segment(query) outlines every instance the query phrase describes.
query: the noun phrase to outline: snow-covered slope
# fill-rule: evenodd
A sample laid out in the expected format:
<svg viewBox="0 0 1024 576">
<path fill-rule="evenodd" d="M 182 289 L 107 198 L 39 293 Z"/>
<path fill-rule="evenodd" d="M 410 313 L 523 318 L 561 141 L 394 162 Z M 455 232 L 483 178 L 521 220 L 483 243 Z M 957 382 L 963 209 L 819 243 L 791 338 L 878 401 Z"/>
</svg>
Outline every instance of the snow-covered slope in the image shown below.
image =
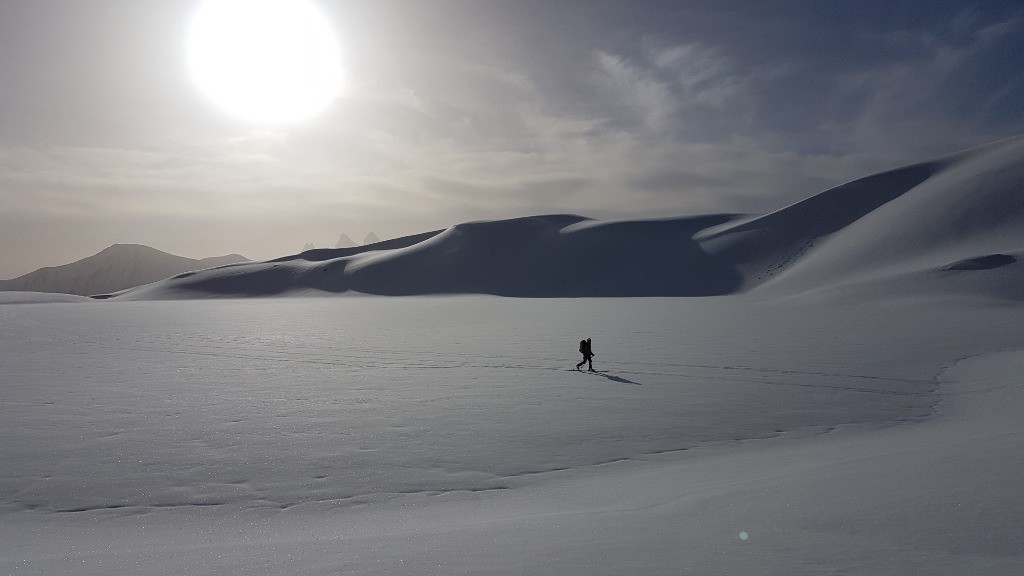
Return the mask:
<svg viewBox="0 0 1024 576">
<path fill-rule="evenodd" d="M 472 296 L 441 298 L 297 298 L 0 306 L 0 574 L 51 575 L 452 574 L 595 576 L 727 575 L 1019 576 L 1024 566 L 1024 482 L 1023 371 L 1024 305 L 981 305 L 973 299 L 947 297 L 942 303 L 808 303 L 804 297 L 765 303 L 741 296 L 697 299 L 521 299 Z M 592 335 L 600 373 L 575 373 L 576 341 Z"/>
<path fill-rule="evenodd" d="M 1020 575 L 1024 566 L 1024 435 L 1019 416 L 1024 409 L 1024 310 L 1021 286 L 1024 140 L 1016 139 L 858 180 L 762 217 L 725 215 L 627 222 L 600 222 L 566 214 L 474 223 L 361 247 L 313 250 L 280 259 L 179 274 L 112 299 L 189 299 L 112 305 L 88 299 L 20 293 L 0 298 L 0 323 L 0 574 L 557 574 Z M 719 298 L 294 298 L 203 301 L 195 297 L 291 294 L 302 292 L 402 294 L 480 292 L 518 296 L 738 294 Z M 593 337 L 599 373 L 573 372 L 580 337 Z M 902 301 L 863 302 L 882 294 Z M 978 294 L 1017 302 L 978 301 Z"/>
<path fill-rule="evenodd" d="M 712 215 L 651 220 L 600 222 L 573 215 L 551 215 L 458 224 L 444 231 L 427 233 L 356 248 L 308 251 L 296 256 L 182 275 L 119 295 L 124 299 L 149 299 L 290 294 L 315 291 L 331 293 L 354 292 L 385 295 L 474 293 L 524 297 L 640 296 L 702 296 L 754 292 L 768 296 L 782 296 L 817 290 L 840 290 L 852 283 L 867 283 L 863 291 L 972 291 L 1002 298 L 1024 299 L 1024 267 L 1017 262 L 1024 252 L 1024 137 L 1017 137 L 947 157 L 866 177 L 829 190 L 765 216 Z"/>
<path fill-rule="evenodd" d="M 169 254 L 144 245 L 130 244 L 115 244 L 90 257 L 66 265 L 43 268 L 11 280 L 0 281 L 0 291 L 27 291 L 89 295 L 116 291 L 160 280 L 182 272 L 247 261 L 245 257 L 235 254 L 198 260 Z"/>
<path fill-rule="evenodd" d="M 1024 299 L 1023 270 L 1016 257 L 1024 248 L 1024 138 L 1017 137 L 926 164 L 913 166 L 852 183 L 755 221 L 709 235 L 703 247 L 725 253 L 750 250 L 753 238 L 742 238 L 743 233 L 761 234 L 761 243 L 779 249 L 773 258 L 752 258 L 741 265 L 748 267 L 748 282 L 765 282 L 762 292 L 776 294 L 789 294 L 867 282 L 884 291 L 888 283 L 893 290 L 958 290 L 968 286 L 1001 297 Z M 814 205 L 830 195 L 834 199 L 825 206 Z"/>
<path fill-rule="evenodd" d="M 297 256 L 182 275 L 119 295 L 120 299 L 154 299 L 184 297 L 273 295 L 312 290 L 335 293 L 349 291 L 385 295 L 472 293 L 530 297 L 715 295 L 734 291 L 742 282 L 732 269 L 708 257 L 691 237 L 698 231 L 730 220 L 733 216 L 723 215 L 643 221 L 600 222 L 573 215 L 553 215 L 460 224 L 441 232 L 433 232 L 351 249 L 307 251 Z"/>
<path fill-rule="evenodd" d="M 31 291 L 0 291 L 0 305 L 7 304 L 39 304 L 85 302 L 92 302 L 93 300 L 84 296 L 60 293 L 33 292 Z"/>
</svg>

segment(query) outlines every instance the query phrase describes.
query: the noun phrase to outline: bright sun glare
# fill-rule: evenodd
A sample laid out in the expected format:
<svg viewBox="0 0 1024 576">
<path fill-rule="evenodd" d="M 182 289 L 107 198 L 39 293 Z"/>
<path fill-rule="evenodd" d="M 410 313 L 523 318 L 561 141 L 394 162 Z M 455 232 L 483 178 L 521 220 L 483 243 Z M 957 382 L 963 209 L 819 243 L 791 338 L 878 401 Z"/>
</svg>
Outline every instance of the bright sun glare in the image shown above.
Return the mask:
<svg viewBox="0 0 1024 576">
<path fill-rule="evenodd" d="M 261 124 L 286 124 L 306 120 L 327 108 L 341 90 L 341 60 L 336 36 L 325 16 L 307 0 L 207 0 L 199 8 L 192 19 L 186 43 L 188 68 L 193 80 L 207 97 L 223 110 L 244 121 Z"/>
</svg>

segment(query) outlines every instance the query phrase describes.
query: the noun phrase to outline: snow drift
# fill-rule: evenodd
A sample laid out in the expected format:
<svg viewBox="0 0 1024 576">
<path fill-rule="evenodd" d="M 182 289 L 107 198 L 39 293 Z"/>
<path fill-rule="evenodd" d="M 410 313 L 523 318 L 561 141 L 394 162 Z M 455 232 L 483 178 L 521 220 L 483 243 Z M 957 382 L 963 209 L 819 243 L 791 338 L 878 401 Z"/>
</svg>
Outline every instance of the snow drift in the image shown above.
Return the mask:
<svg viewBox="0 0 1024 576">
<path fill-rule="evenodd" d="M 38 304 L 61 303 L 92 302 L 88 297 L 70 294 L 27 291 L 0 291 L 0 305 L 7 304 Z"/>
<path fill-rule="evenodd" d="M 755 292 L 778 296 L 868 283 L 884 290 L 972 290 L 1002 298 L 1023 299 L 1024 287 L 1018 256 L 1024 254 L 1024 137 L 1016 137 L 940 159 L 873 175 L 832 189 L 772 213 L 754 218 L 723 214 L 652 220 L 601 222 L 574 215 L 551 215 L 459 224 L 448 229 L 355 248 L 314 250 L 268 262 L 240 264 L 182 275 L 117 295 L 121 299 L 152 299 L 289 294 L 306 291 L 392 295 L 475 293 L 518 297 L 703 296 Z M 1001 266 L 955 265 L 959 262 L 990 262 L 1002 254 Z"/>
</svg>

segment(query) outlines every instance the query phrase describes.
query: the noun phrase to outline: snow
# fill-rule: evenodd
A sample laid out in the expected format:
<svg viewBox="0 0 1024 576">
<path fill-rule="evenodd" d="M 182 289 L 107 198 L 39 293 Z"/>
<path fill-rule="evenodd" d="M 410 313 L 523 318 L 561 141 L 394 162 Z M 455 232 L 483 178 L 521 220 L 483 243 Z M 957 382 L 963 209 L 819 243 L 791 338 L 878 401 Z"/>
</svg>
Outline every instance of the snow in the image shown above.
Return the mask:
<svg viewBox="0 0 1024 576">
<path fill-rule="evenodd" d="M 1024 242 L 1024 139 L 1011 139 L 972 151 L 862 179 L 764 216 L 709 215 L 617 223 L 559 214 L 468 224 L 362 247 L 326 250 L 184 274 L 99 300 L 21 293 L 1 295 L 0 323 L 0 574 L 769 574 L 1016 575 L 1024 573 L 1024 432 L 1019 417 L 1024 409 Z M 574 372 L 578 341 L 592 337 L 598 374 Z"/>
<path fill-rule="evenodd" d="M 507 299 L 491 297 L 376 298 L 364 297 L 22 305 L 0 308 L 3 404 L 0 571 L 15 574 L 334 573 L 648 574 L 713 573 L 1017 574 L 1024 565 L 1020 408 L 1022 308 L 959 298 L 913 305 L 763 302 L 737 297 L 694 299 Z M 582 336 L 592 336 L 600 375 L 570 372 Z"/>
<path fill-rule="evenodd" d="M 597 221 L 574 215 L 545 215 L 458 224 L 439 232 L 431 232 L 357 248 L 316 250 L 270 262 L 242 264 L 175 277 L 116 295 L 119 300 L 130 300 L 354 293 L 382 295 L 481 294 L 520 297 L 710 296 L 747 293 L 772 298 L 839 289 L 850 284 L 884 282 L 907 286 L 912 291 L 954 290 L 961 276 L 933 274 L 951 263 L 1024 251 L 1024 198 L 1019 192 L 1024 181 L 1024 137 L 1016 137 L 940 159 L 873 175 L 832 189 L 772 213 L 756 217 L 719 214 L 630 221 Z M 1019 263 L 980 276 L 986 285 L 973 287 L 1005 299 L 1024 300 Z"/>
<path fill-rule="evenodd" d="M 9 304 L 19 304 L 71 302 L 87 302 L 92 300 L 87 297 L 69 294 L 36 292 L 26 291 L 0 291 L 0 305 Z"/>
<path fill-rule="evenodd" d="M 922 183 L 847 226 L 821 246 L 811 251 L 784 274 L 763 288 L 772 294 L 792 293 L 842 282 L 867 281 L 917 272 L 933 271 L 955 261 L 1000 253 L 1017 252 L 1024 249 L 1024 197 L 1021 193 L 1021 185 L 1024 181 L 1024 138 L 1016 138 L 945 160 L 942 169 Z M 1001 286 L 1009 289 L 1018 284 L 1017 267 L 1008 267 Z"/>
</svg>

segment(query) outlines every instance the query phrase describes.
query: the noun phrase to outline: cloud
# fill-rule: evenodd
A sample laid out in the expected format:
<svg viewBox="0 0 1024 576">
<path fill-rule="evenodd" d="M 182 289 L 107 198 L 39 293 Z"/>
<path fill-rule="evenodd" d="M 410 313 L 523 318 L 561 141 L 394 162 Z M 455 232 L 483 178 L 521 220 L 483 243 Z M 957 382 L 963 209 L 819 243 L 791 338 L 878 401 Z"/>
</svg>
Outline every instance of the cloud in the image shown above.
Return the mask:
<svg viewBox="0 0 1024 576">
<path fill-rule="evenodd" d="M 676 44 L 652 41 L 630 56 L 597 51 L 574 72 L 589 79 L 595 91 L 575 104 L 537 84 L 527 67 L 508 71 L 498 66 L 449 62 L 429 76 L 382 78 L 353 90 L 346 117 L 322 143 L 334 163 L 324 177 L 347 196 L 335 205 L 370 214 L 375 206 L 391 218 L 411 219 L 410 212 L 436 216 L 431 222 L 447 224 L 465 219 L 509 217 L 525 213 L 566 212 L 623 217 L 711 211 L 750 211 L 775 208 L 855 176 L 860 157 L 794 153 L 789 142 L 758 131 L 756 124 L 756 78 L 744 75 L 736 63 L 716 49 L 694 43 Z M 312 147 L 302 154 L 306 164 L 319 157 Z M 463 81 L 446 81 L 449 74 Z"/>
<path fill-rule="evenodd" d="M 896 48 L 903 56 L 869 69 L 836 74 L 831 92 L 832 105 L 829 110 L 833 120 L 828 134 L 849 149 L 868 151 L 879 159 L 886 158 L 895 163 L 925 158 L 1024 130 L 1020 116 L 1008 118 L 993 110 L 1009 93 L 1023 95 L 1019 70 L 990 70 L 989 62 L 1003 59 L 1007 43 L 1023 33 L 1020 17 L 993 23 L 980 22 L 968 12 L 950 23 L 947 29 L 892 32 L 877 39 Z"/>
<path fill-rule="evenodd" d="M 744 89 L 744 84 L 731 61 L 714 49 L 693 43 L 650 49 L 650 58 L 656 67 L 674 80 L 678 100 L 694 107 L 703 107 L 721 110 L 732 107 L 738 104 L 737 100 Z"/>
<path fill-rule="evenodd" d="M 625 114 L 611 114 L 621 121 L 629 114 L 635 115 L 636 120 L 632 121 L 626 120 L 626 124 L 642 124 L 647 130 L 657 133 L 671 127 L 676 111 L 676 101 L 668 84 L 652 76 L 638 67 L 630 64 L 622 57 L 600 52 L 598 58 L 603 83 L 616 98 Z"/>
<path fill-rule="evenodd" d="M 850 9 L 836 17 L 834 7 L 790 11 L 738 3 L 599 3 L 585 14 L 548 4 L 446 2 L 446 11 L 397 0 L 392 3 L 334 7 L 348 26 L 349 86 L 337 105 L 312 123 L 272 132 L 256 131 L 217 116 L 185 81 L 168 23 L 188 10 L 171 2 L 151 21 L 146 10 L 133 10 L 120 27 L 109 28 L 121 9 L 110 1 L 81 30 L 70 23 L 59 29 L 72 39 L 36 62 L 53 67 L 30 72 L 29 59 L 2 65 L 11 81 L 2 98 L 9 129 L 0 138 L 0 200 L 5 208 L 0 240 L 8 246 L 48 221 L 78 230 L 98 244 L 139 240 L 195 256 L 237 251 L 251 257 L 274 256 L 308 242 L 330 246 L 342 230 L 372 229 L 383 237 L 414 233 L 468 220 L 562 211 L 615 218 L 730 211 L 755 212 L 774 209 L 854 178 L 1022 131 L 1021 14 L 995 17 L 988 10 L 928 11 L 924 22 L 909 17 L 881 23 L 870 15 L 892 12 L 889 6 Z M 24 33 L 25 18 L 4 24 L 3 46 L 18 47 L 14 35 L 40 39 L 52 33 L 41 26 Z M 75 60 L 68 50 L 77 43 L 90 46 Z M 452 17 L 470 12 L 474 21 Z"/>
<path fill-rule="evenodd" d="M 596 81 L 610 97 L 605 108 L 612 123 L 630 130 L 641 124 L 651 134 L 694 140 L 704 140 L 736 133 L 750 117 L 749 102 L 745 100 L 749 80 L 742 76 L 731 60 L 713 48 L 695 43 L 667 44 L 649 41 L 644 43 L 646 48 L 629 57 L 602 52 L 597 53 L 599 75 Z"/>
</svg>

